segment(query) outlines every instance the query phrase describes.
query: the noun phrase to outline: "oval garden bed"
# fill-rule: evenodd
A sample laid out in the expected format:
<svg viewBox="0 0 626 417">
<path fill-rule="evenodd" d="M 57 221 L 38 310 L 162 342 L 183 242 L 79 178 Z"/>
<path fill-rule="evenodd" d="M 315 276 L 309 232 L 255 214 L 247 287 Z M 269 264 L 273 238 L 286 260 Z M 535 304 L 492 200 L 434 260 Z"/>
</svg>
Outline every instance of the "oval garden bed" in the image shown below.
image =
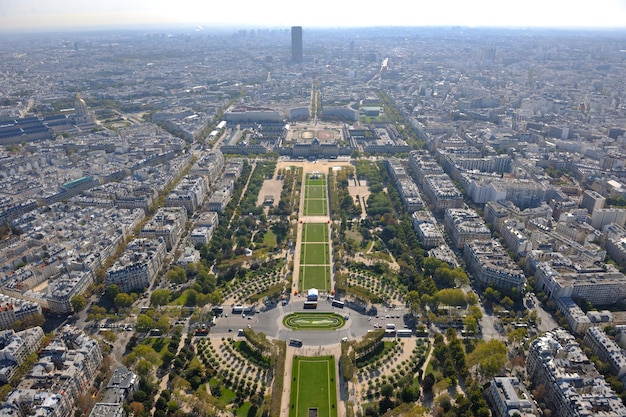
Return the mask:
<svg viewBox="0 0 626 417">
<path fill-rule="evenodd" d="M 288 315 L 283 318 L 283 324 L 287 327 L 294 330 L 337 330 L 343 327 L 345 323 L 345 319 L 341 316 L 335 313 L 329 312 L 296 312 Z"/>
</svg>

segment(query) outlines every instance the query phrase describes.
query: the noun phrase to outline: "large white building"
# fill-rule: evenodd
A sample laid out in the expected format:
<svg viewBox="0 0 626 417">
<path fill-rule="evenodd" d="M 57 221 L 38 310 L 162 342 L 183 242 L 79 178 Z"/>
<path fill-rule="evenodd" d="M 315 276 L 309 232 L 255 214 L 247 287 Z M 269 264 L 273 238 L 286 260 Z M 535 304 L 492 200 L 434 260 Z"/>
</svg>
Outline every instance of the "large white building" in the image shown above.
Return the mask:
<svg viewBox="0 0 626 417">
<path fill-rule="evenodd" d="M 626 407 L 589 360 L 571 334 L 562 329 L 557 329 L 542 335 L 530 343 L 526 364 L 527 375 L 532 382 L 533 388 L 543 385 L 544 389 L 543 400 L 551 410 L 554 417 L 590 417 L 594 416 L 611 417 L 621 417 L 626 416 Z"/>
<path fill-rule="evenodd" d="M 618 271 L 599 268 L 580 270 L 564 266 L 552 265 L 548 262 L 538 262 L 535 274 L 537 288 L 554 300 L 562 298 L 580 298 L 590 302 L 595 305 L 609 305 L 626 299 L 626 276 Z"/>
<path fill-rule="evenodd" d="M 520 384 L 518 379 L 514 377 L 496 377 L 491 380 L 488 389 L 486 393 L 491 403 L 493 412 L 495 417 L 510 417 L 516 413 L 521 416 L 528 415 L 532 415 L 532 406 L 529 399 L 521 397 L 522 392 L 520 389 Z"/>
<path fill-rule="evenodd" d="M 106 282 L 107 286 L 116 284 L 122 292 L 129 292 L 136 289 L 140 290 L 149 286 L 161 268 L 166 254 L 166 245 L 164 239 L 160 238 L 156 240 L 146 239 L 136 239 L 128 244 L 125 252 L 107 272 L 106 277 Z"/>
<path fill-rule="evenodd" d="M 18 320 L 23 321 L 33 318 L 42 314 L 42 309 L 40 305 L 34 302 L 12 297 L 6 295 L 0 294 L 0 329 L 6 329 L 11 328 L 14 323 Z"/>
<path fill-rule="evenodd" d="M 430 175 L 425 177 L 423 186 L 425 194 L 429 199 L 434 211 L 441 212 L 451 208 L 459 208 L 463 206 L 463 196 L 454 183 L 450 179 L 447 174 L 442 174 L 440 175 Z"/>
<path fill-rule="evenodd" d="M 20 382 L 19 387 L 10 392 L 5 401 L 0 406 L 0 415 L 25 417 L 30 416 L 67 417 L 73 414 L 73 407 L 78 396 L 84 394 L 95 378 L 103 357 L 97 341 L 87 336 L 76 328 L 67 325 L 56 332 L 56 337 L 45 347 L 41 349 L 37 361 L 31 370 Z"/>
<path fill-rule="evenodd" d="M 163 207 L 158 210 L 150 221 L 146 222 L 140 232 L 140 238 L 158 239 L 160 236 L 164 239 L 167 249 L 170 250 L 175 247 L 181 237 L 188 218 L 186 209 L 183 207 Z"/>
<path fill-rule="evenodd" d="M 46 299 L 49 310 L 54 313 L 63 314 L 67 314 L 72 312 L 73 308 L 71 304 L 71 300 L 75 295 L 83 294 L 94 279 L 93 271 L 88 270 L 84 271 L 70 271 L 66 273 L 59 274 L 51 279 L 48 286 L 48 291 Z"/>
<path fill-rule="evenodd" d="M 604 362 L 609 364 L 612 371 L 616 374 L 618 378 L 622 378 L 626 373 L 626 357 L 623 351 L 616 342 L 609 338 L 603 330 L 597 327 L 592 327 L 587 330 L 584 339 L 584 343 L 589 346 L 593 354 L 599 357 Z"/>
<path fill-rule="evenodd" d="M 450 237 L 454 246 L 458 249 L 463 249 L 466 243 L 475 240 L 487 240 L 491 239 L 491 232 L 487 227 L 485 223 L 479 215 L 474 210 L 457 208 L 451 208 L 446 210 L 444 220 L 444 226 L 446 231 Z"/>
<path fill-rule="evenodd" d="M 602 229 L 606 225 L 613 223 L 617 224 L 623 228 L 626 223 L 626 209 L 609 208 L 605 209 L 596 209 L 592 212 L 591 217 L 591 226 L 597 229 Z"/>
<path fill-rule="evenodd" d="M 415 211 L 412 215 L 412 222 L 414 230 L 419 239 L 423 243 L 424 248 L 428 249 L 437 247 L 444 242 L 443 234 L 435 219 L 428 212 L 422 211 Z"/>
<path fill-rule="evenodd" d="M 166 207 L 184 207 L 187 211 L 188 215 L 191 215 L 202 203 L 208 192 L 209 187 L 209 183 L 206 176 L 200 175 L 202 176 L 193 177 L 185 176 L 180 182 L 171 192 L 167 197 L 166 202 Z"/>
<path fill-rule="evenodd" d="M 521 290 L 526 282 L 526 278 L 523 272 L 511 258 L 498 241 L 493 239 L 487 240 L 478 240 L 468 241 L 465 245 L 463 255 L 467 264 L 468 270 L 481 285 L 486 286 L 492 286 L 500 288 Z"/>
<path fill-rule="evenodd" d="M 29 354 L 37 351 L 44 339 L 44 333 L 42 328 L 37 326 L 17 333 L 12 330 L 0 331 L 0 382 L 6 383 L 10 382 L 11 378 L 15 375 L 18 368 L 24 361 Z"/>
</svg>

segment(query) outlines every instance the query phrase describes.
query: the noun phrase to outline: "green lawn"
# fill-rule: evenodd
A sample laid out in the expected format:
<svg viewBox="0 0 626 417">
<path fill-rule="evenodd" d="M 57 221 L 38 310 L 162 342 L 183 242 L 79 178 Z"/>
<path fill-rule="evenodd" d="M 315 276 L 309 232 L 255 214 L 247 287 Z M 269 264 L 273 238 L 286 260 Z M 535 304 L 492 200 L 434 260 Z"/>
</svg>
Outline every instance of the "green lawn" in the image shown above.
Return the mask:
<svg viewBox="0 0 626 417">
<path fill-rule="evenodd" d="M 304 223 L 302 231 L 302 242 L 307 243 L 315 242 L 324 243 L 328 242 L 328 225 L 325 223 Z"/>
<path fill-rule="evenodd" d="M 307 290 L 313 288 L 323 291 L 328 291 L 330 287 L 330 266 L 319 266 L 301 266 L 300 271 L 299 284 L 300 292 L 303 293 Z"/>
<path fill-rule="evenodd" d="M 252 404 L 249 402 L 245 402 L 242 406 L 237 409 L 235 413 L 235 416 L 240 416 L 247 417 L 248 415 L 248 413 Z"/>
<path fill-rule="evenodd" d="M 170 305 L 182 306 L 186 305 L 187 301 L 188 290 L 185 290 L 179 297 L 173 300 L 168 303 Z"/>
<path fill-rule="evenodd" d="M 305 185 L 320 186 L 324 186 L 326 185 L 326 181 L 324 176 L 320 174 L 317 178 L 313 178 L 308 174 L 305 181 Z"/>
<path fill-rule="evenodd" d="M 317 417 L 337 417 L 337 396 L 335 376 L 335 362 L 333 356 L 326 356 L 322 357 L 294 357 L 293 374 L 290 403 L 290 417 L 308 417 L 308 412 L 309 408 L 317 408 L 318 412 Z"/>
<path fill-rule="evenodd" d="M 263 237 L 263 245 L 267 246 L 270 250 L 276 247 L 277 243 L 276 235 L 275 234 L 272 230 L 268 228 L 268 229 Z"/>
<path fill-rule="evenodd" d="M 288 315 L 283 318 L 283 324 L 288 327 L 294 330 L 336 330 L 344 326 L 345 320 L 343 317 L 335 313 L 329 312 L 296 312 Z"/>
<path fill-rule="evenodd" d="M 307 186 L 305 192 L 305 198 L 310 199 L 326 199 L 326 187 L 324 186 Z"/>
<path fill-rule="evenodd" d="M 301 245 L 301 265 L 326 265 L 330 263 L 329 250 L 329 245 L 325 243 L 306 243 Z"/>
<path fill-rule="evenodd" d="M 327 215 L 327 203 L 326 199 L 305 199 L 304 204 L 304 216 L 323 216 Z"/>
</svg>

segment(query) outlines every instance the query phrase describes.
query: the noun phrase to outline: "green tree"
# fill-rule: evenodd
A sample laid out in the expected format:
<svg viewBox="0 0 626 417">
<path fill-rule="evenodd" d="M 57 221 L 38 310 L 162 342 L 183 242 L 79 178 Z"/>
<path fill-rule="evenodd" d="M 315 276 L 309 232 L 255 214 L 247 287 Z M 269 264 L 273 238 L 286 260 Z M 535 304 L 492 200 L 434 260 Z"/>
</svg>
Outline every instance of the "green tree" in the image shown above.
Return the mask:
<svg viewBox="0 0 626 417">
<path fill-rule="evenodd" d="M 436 299 L 442 304 L 449 306 L 461 306 L 465 305 L 465 296 L 463 292 L 460 288 L 448 288 L 440 290 L 436 293 Z"/>
<path fill-rule="evenodd" d="M 477 304 L 478 302 L 478 297 L 476 293 L 469 291 L 466 295 L 466 303 L 471 306 L 473 306 Z"/>
<path fill-rule="evenodd" d="M 467 315 L 464 319 L 463 317 L 463 323 L 468 334 L 476 334 L 478 331 L 478 323 L 475 317 L 471 315 Z"/>
<path fill-rule="evenodd" d="M 152 363 L 148 360 L 142 359 L 137 364 L 135 368 L 137 372 L 138 375 L 143 377 L 147 377 L 151 374 L 153 367 Z"/>
<path fill-rule="evenodd" d="M 515 345 L 519 345 L 527 335 L 528 333 L 526 328 L 518 328 L 508 333 L 507 340 L 509 343 Z"/>
<path fill-rule="evenodd" d="M 468 311 L 468 315 L 470 315 L 472 316 L 478 321 L 482 319 L 483 314 L 479 306 L 477 305 L 470 305 L 470 306 L 467 311 Z"/>
<path fill-rule="evenodd" d="M 87 303 L 85 296 L 81 294 L 77 294 L 71 298 L 70 303 L 72 307 L 73 311 L 77 312 L 81 311 L 86 307 Z"/>
<path fill-rule="evenodd" d="M 117 295 L 121 292 L 119 286 L 115 284 L 111 284 L 106 288 L 105 295 L 112 300 L 114 300 Z"/>
<path fill-rule="evenodd" d="M 187 282 L 187 275 L 185 269 L 179 266 L 173 266 L 166 274 L 166 278 L 172 283 L 177 284 L 181 284 Z"/>
<path fill-rule="evenodd" d="M 130 293 L 119 293 L 114 299 L 114 303 L 116 307 L 126 308 L 132 306 L 132 305 L 137 298 L 137 295 L 133 293 L 129 294 Z"/>
<path fill-rule="evenodd" d="M 170 326 L 169 321 L 166 316 L 161 316 L 158 321 L 155 323 L 154 328 L 159 329 L 163 334 L 167 334 L 169 332 Z"/>
<path fill-rule="evenodd" d="M 171 291 L 167 289 L 156 289 L 151 293 L 150 297 L 150 301 L 151 305 L 159 307 L 160 306 L 168 305 L 166 304 L 170 301 L 171 295 Z"/>
<path fill-rule="evenodd" d="M 423 260 L 423 265 L 424 275 L 426 276 L 430 276 L 432 277 L 437 269 L 445 265 L 447 268 L 447 264 L 445 262 L 438 259 L 434 257 L 428 257 Z"/>
<path fill-rule="evenodd" d="M 392 397 L 393 395 L 393 385 L 389 384 L 384 384 L 381 388 L 381 395 L 383 395 L 385 397 Z"/>
<path fill-rule="evenodd" d="M 468 355 L 467 360 L 469 367 L 477 366 L 477 370 L 483 378 L 483 380 L 489 380 L 501 371 L 504 367 L 507 357 L 507 350 L 506 346 L 502 341 L 496 340 L 492 340 L 479 343 L 472 352 Z"/>
<path fill-rule="evenodd" d="M 192 306 L 190 307 L 196 306 L 198 299 L 198 293 L 195 289 L 190 289 L 186 291 L 186 300 L 185 305 L 188 306 Z"/>
<path fill-rule="evenodd" d="M 432 392 L 433 387 L 436 381 L 434 376 L 432 373 L 428 373 L 423 379 L 422 384 L 424 391 L 428 393 Z"/>
<path fill-rule="evenodd" d="M 155 324 L 154 320 L 148 315 L 146 314 L 140 314 L 137 318 L 136 325 L 136 330 L 140 332 L 147 332 L 151 329 L 154 328 Z"/>
<path fill-rule="evenodd" d="M 218 289 L 217 289 L 208 295 L 208 302 L 213 305 L 220 305 L 223 301 L 224 299 L 222 294 L 220 290 Z"/>
<path fill-rule="evenodd" d="M 503 297 L 500 303 L 503 306 L 508 309 L 512 308 L 514 304 L 514 302 L 510 297 L 506 296 L 504 297 Z"/>
</svg>

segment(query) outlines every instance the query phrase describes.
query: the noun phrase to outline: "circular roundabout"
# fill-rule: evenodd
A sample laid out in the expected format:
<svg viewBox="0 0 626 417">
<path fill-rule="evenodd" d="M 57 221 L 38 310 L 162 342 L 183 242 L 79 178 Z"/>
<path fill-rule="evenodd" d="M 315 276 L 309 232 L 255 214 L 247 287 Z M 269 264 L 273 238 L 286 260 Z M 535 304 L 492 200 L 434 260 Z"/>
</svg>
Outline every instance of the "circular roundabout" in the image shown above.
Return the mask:
<svg viewBox="0 0 626 417">
<path fill-rule="evenodd" d="M 335 313 L 329 312 L 296 312 L 288 315 L 283 318 L 283 324 L 284 326 L 293 330 L 337 330 L 343 327 L 346 321 L 343 317 Z"/>
</svg>

